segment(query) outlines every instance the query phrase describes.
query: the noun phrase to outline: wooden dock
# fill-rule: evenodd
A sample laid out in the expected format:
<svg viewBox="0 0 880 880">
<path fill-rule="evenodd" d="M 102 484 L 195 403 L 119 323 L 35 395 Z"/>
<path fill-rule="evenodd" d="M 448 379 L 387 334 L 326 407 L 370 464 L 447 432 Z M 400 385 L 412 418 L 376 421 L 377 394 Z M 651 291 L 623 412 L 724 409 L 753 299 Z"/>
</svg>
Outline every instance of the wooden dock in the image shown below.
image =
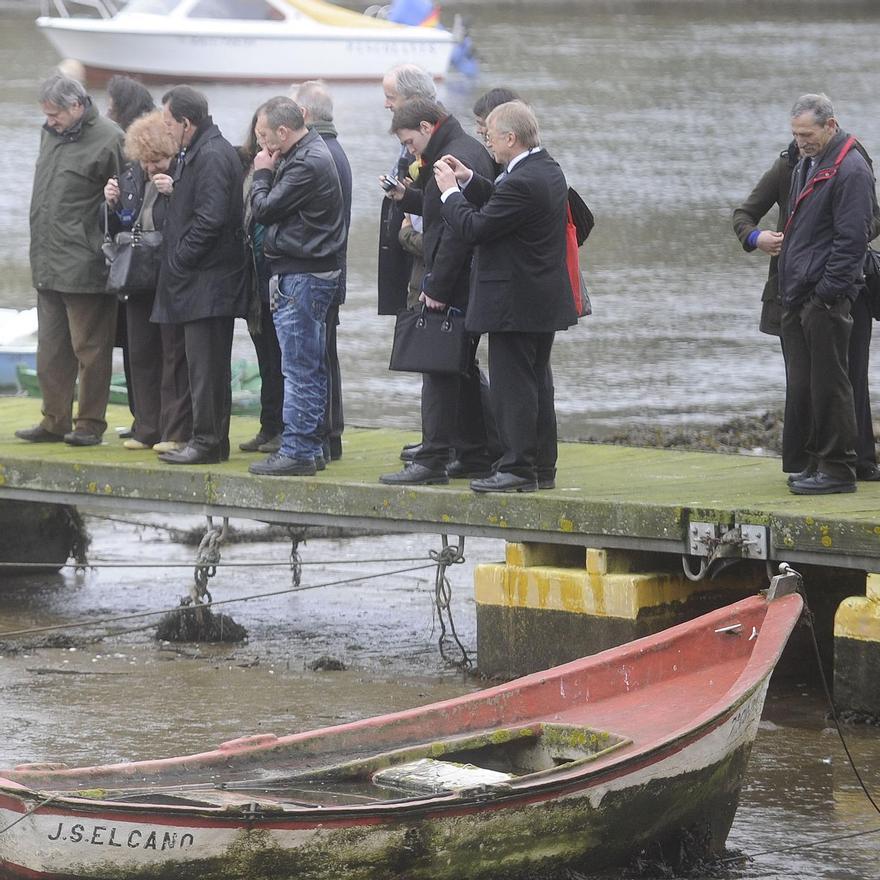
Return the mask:
<svg viewBox="0 0 880 880">
<path fill-rule="evenodd" d="M 313 477 L 256 477 L 246 469 L 258 457 L 238 452 L 238 444 L 256 433 L 255 419 L 232 419 L 230 461 L 218 465 L 170 467 L 150 451 L 128 451 L 111 429 L 100 447 L 75 448 L 62 444 L 30 444 L 15 439 L 13 430 L 39 421 L 39 400 L 0 397 L 0 499 L 73 505 L 85 511 L 134 511 L 199 514 L 295 524 L 340 526 L 380 531 L 497 537 L 508 541 L 504 562 L 477 565 L 474 585 L 480 670 L 487 674 L 509 676 L 537 670 L 651 633 L 767 585 L 764 562 L 814 566 L 807 586 L 822 603 L 816 628 L 834 641 L 834 680 L 840 706 L 880 718 L 880 696 L 875 685 L 880 669 L 880 483 L 860 483 L 857 493 L 810 498 L 790 494 L 777 458 L 572 443 L 561 444 L 556 489 L 524 494 L 476 494 L 464 479 L 442 486 L 404 488 L 380 485 L 378 475 L 399 469 L 401 445 L 418 439 L 417 434 L 385 429 L 346 429 L 343 458 Z M 131 415 L 122 407 L 110 407 L 109 425 L 127 425 Z M 748 562 L 723 572 L 730 560 Z"/>
<path fill-rule="evenodd" d="M 525 494 L 477 495 L 463 479 L 444 486 L 405 488 L 384 486 L 376 480 L 381 473 L 398 469 L 401 444 L 418 440 L 418 434 L 382 429 L 346 429 L 343 458 L 314 477 L 256 477 L 247 472 L 248 464 L 260 457 L 238 452 L 237 444 L 255 434 L 255 420 L 234 417 L 231 432 L 233 454 L 227 463 L 203 466 L 168 466 L 151 451 L 129 452 L 111 429 L 101 447 L 75 448 L 62 444 L 28 444 L 13 437 L 14 429 L 38 423 L 40 402 L 22 397 L 0 398 L 0 498 L 73 504 L 84 508 L 206 514 L 291 523 L 498 537 L 508 540 L 698 555 L 732 529 L 745 526 L 745 557 L 880 571 L 880 483 L 860 483 L 857 494 L 802 498 L 789 493 L 777 458 L 572 443 L 561 444 L 557 489 Z M 110 426 L 127 424 L 131 417 L 122 407 L 111 407 L 107 418 Z"/>
</svg>

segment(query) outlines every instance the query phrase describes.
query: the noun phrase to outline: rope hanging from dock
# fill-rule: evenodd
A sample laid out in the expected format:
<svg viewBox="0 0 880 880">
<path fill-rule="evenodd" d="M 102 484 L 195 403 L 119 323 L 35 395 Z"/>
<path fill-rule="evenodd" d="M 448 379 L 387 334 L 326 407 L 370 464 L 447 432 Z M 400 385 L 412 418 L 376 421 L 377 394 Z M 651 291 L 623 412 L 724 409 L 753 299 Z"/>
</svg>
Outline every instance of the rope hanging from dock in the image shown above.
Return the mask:
<svg viewBox="0 0 880 880">
<path fill-rule="evenodd" d="M 464 551 L 465 536 L 459 536 L 459 544 L 449 545 L 447 534 L 441 535 L 442 547 L 439 551 L 430 551 L 429 556 L 437 565 L 435 580 L 435 605 L 440 626 L 440 633 L 438 644 L 441 656 L 446 663 L 466 670 L 472 666 L 472 662 L 456 631 L 451 608 L 452 588 L 446 573 L 448 567 L 465 562 Z M 461 660 L 450 659 L 446 654 L 447 631 L 448 622 L 448 634 L 455 643 L 461 654 Z"/>
</svg>

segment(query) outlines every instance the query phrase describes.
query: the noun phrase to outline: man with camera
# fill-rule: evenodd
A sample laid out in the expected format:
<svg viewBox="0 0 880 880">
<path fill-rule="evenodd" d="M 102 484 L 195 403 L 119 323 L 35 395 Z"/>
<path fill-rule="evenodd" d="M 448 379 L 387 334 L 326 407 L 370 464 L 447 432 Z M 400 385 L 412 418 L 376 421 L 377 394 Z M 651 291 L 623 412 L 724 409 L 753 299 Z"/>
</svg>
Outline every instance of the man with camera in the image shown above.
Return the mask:
<svg viewBox="0 0 880 880">
<path fill-rule="evenodd" d="M 119 173 L 122 163 L 122 132 L 114 123 L 99 114 L 81 83 L 58 73 L 42 83 L 40 102 L 45 117 L 30 206 L 30 260 L 34 287 L 37 291 L 38 329 L 37 373 L 43 400 L 41 424 L 14 432 L 17 437 L 28 442 L 62 442 L 75 446 L 92 446 L 102 443 L 109 392 L 117 311 L 116 297 L 105 293 L 107 273 L 101 248 L 102 236 L 98 217 L 106 179 Z M 78 378 L 79 388 L 75 427 L 72 418 L 74 390 Z"/>
<path fill-rule="evenodd" d="M 284 377 L 283 432 L 280 450 L 248 468 L 251 473 L 266 475 L 308 476 L 325 467 L 322 428 L 327 397 L 326 340 L 326 316 L 338 290 L 345 231 L 343 196 L 334 158 L 318 131 L 307 129 L 301 108 L 288 97 L 271 98 L 258 110 L 255 131 L 262 148 L 253 161 L 255 170 L 251 195 L 253 220 L 265 227 L 264 252 L 270 274 L 270 305 L 281 351 L 282 372 Z"/>
<path fill-rule="evenodd" d="M 392 188 L 391 197 L 398 201 L 405 212 L 423 216 L 424 277 L 420 299 L 428 308 L 439 310 L 453 309 L 463 315 L 467 308 L 473 247 L 467 243 L 443 220 L 440 192 L 432 172 L 433 162 L 445 154 L 451 154 L 483 175 L 492 175 L 493 162 L 481 143 L 463 131 L 461 124 L 435 101 L 414 97 L 394 111 L 392 128 L 403 146 L 419 158 L 419 172 L 413 186 L 407 187 L 387 181 Z M 475 479 L 490 476 L 492 463 L 489 457 L 486 424 L 482 408 L 480 374 L 475 359 L 478 336 L 469 338 L 470 354 L 467 374 L 462 376 L 425 372 L 423 378 L 421 408 L 422 422 L 422 443 L 416 450 L 412 461 L 399 472 L 382 475 L 379 482 L 392 485 L 444 484 L 451 477 Z M 450 453 L 454 448 L 457 458 L 450 463 Z"/>
</svg>

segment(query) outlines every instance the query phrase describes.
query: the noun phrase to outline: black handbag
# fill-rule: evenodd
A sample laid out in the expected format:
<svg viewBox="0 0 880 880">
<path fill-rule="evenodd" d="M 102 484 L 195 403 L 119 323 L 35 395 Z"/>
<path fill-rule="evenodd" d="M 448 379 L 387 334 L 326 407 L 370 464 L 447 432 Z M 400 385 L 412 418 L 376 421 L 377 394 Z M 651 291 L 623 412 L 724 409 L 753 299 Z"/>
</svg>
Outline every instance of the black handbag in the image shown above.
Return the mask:
<svg viewBox="0 0 880 880">
<path fill-rule="evenodd" d="M 471 357 L 471 335 L 465 330 L 464 315 L 450 311 L 442 312 L 428 309 L 424 304 L 420 310 L 408 310 L 397 314 L 389 369 L 393 371 L 461 375 L 467 372 Z"/>
<path fill-rule="evenodd" d="M 104 210 L 105 235 L 102 250 L 109 268 L 106 291 L 123 296 L 131 292 L 155 289 L 157 285 L 162 252 L 162 233 L 154 229 L 144 229 L 137 221 L 130 231 L 122 231 L 111 237 L 108 227 L 107 207 L 105 203 Z"/>
</svg>

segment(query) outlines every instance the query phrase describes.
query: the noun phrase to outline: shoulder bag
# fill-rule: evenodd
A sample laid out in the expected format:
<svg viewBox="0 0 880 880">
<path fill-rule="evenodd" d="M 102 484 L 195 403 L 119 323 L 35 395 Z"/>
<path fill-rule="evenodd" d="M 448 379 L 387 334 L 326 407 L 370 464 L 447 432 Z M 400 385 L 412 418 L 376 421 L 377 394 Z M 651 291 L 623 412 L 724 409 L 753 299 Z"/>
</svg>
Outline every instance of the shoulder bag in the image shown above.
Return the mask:
<svg viewBox="0 0 880 880">
<path fill-rule="evenodd" d="M 397 315 L 389 369 L 395 371 L 444 374 L 453 375 L 467 373 L 471 355 L 471 338 L 465 328 L 464 315 L 448 310 L 444 312 L 429 309 L 423 304 L 420 310 L 406 310 Z"/>
<path fill-rule="evenodd" d="M 157 284 L 161 259 L 162 233 L 153 228 L 152 209 L 157 193 L 155 188 L 151 188 L 153 196 L 146 195 L 138 219 L 130 231 L 122 231 L 111 237 L 108 226 L 108 207 L 104 204 L 104 241 L 102 248 L 109 269 L 106 290 L 125 299 L 131 292 L 155 289 Z M 144 218 L 143 226 L 140 218 Z"/>
</svg>

